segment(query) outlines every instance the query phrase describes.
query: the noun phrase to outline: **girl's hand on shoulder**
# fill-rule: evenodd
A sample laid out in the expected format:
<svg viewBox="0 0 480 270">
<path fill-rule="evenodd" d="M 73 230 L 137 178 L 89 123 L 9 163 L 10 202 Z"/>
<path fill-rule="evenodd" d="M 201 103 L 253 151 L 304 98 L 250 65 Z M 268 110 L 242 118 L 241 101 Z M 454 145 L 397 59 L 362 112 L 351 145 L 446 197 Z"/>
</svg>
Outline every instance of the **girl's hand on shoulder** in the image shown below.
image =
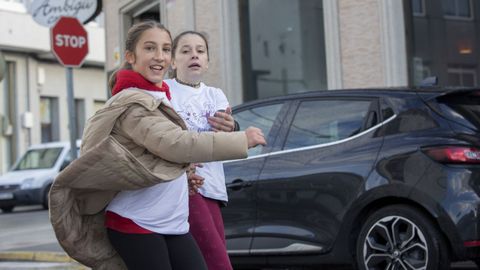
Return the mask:
<svg viewBox="0 0 480 270">
<path fill-rule="evenodd" d="M 216 132 L 221 131 L 226 132 L 230 132 L 234 130 L 235 124 L 233 116 L 231 115 L 232 111 L 230 107 L 226 107 L 228 108 L 225 111 L 221 110 L 217 111 L 214 115 L 215 116 L 209 116 L 208 121 L 212 128 L 212 130 Z"/>
<path fill-rule="evenodd" d="M 203 167 L 203 165 L 201 164 L 191 164 L 187 170 L 187 175 L 189 191 L 189 195 L 193 195 L 197 193 L 199 188 L 203 185 L 204 181 L 204 178 L 196 174 L 196 167 Z"/>
</svg>

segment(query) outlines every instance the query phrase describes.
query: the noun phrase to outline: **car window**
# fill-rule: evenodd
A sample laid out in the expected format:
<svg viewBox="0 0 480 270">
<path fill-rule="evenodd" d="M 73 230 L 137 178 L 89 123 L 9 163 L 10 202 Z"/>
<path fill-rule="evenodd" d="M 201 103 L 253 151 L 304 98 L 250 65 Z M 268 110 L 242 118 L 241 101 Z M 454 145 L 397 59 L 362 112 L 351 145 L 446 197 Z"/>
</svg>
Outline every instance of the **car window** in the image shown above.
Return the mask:
<svg viewBox="0 0 480 270">
<path fill-rule="evenodd" d="M 56 148 L 34 149 L 28 151 L 22 158 L 17 165 L 14 170 L 24 170 L 37 169 L 52 168 L 55 164 L 60 154 L 63 149 L 61 146 Z"/>
<path fill-rule="evenodd" d="M 284 103 L 280 103 L 278 104 L 272 104 L 263 106 L 255 107 L 250 108 L 239 112 L 234 114 L 234 119 L 238 122 L 240 126 L 240 130 L 244 130 L 250 126 L 254 126 L 260 128 L 263 132 L 268 140 L 272 127 Z M 257 146 L 257 147 L 249 149 L 248 154 L 252 156 L 262 153 L 263 146 Z"/>
<path fill-rule="evenodd" d="M 480 91 L 474 91 L 470 92 L 465 92 L 455 93 L 448 95 L 443 96 L 437 99 L 441 107 L 443 112 L 447 115 L 451 115 L 456 117 L 448 117 L 453 120 L 462 124 L 467 124 L 467 126 L 473 126 L 477 129 L 480 129 Z"/>
<path fill-rule="evenodd" d="M 347 138 L 356 134 L 361 131 L 364 119 L 368 112 L 370 107 L 371 101 L 361 100 L 317 100 L 315 101 L 307 101 L 301 102 L 289 130 L 284 149 L 290 149 L 332 142 Z"/>
</svg>

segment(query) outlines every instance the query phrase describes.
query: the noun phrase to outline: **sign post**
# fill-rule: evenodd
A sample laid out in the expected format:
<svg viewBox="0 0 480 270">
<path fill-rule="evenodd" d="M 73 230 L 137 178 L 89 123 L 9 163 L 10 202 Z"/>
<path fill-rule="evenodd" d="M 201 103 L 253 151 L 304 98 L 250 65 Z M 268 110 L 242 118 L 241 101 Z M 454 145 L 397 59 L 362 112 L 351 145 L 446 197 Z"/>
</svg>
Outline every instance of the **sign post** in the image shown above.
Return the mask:
<svg viewBox="0 0 480 270">
<path fill-rule="evenodd" d="M 73 78 L 73 67 L 80 67 L 88 53 L 88 38 L 87 33 L 80 22 L 75 17 L 61 17 L 54 25 L 51 29 L 51 43 L 53 53 L 62 65 L 66 66 L 67 93 L 69 116 L 69 121 L 70 139 L 72 160 L 77 159 L 76 134 L 77 136 L 76 125 L 76 119 L 74 103 Z"/>
</svg>

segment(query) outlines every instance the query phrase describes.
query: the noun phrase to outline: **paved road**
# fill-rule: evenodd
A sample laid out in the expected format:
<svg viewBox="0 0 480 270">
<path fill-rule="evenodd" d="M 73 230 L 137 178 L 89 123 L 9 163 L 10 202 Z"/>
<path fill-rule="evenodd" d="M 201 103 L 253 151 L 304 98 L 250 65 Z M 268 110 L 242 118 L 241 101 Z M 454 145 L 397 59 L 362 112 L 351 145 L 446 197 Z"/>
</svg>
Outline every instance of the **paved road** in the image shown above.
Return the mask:
<svg viewBox="0 0 480 270">
<path fill-rule="evenodd" d="M 57 242 L 48 218 L 48 212 L 39 207 L 30 206 L 28 207 L 19 207 L 15 208 L 13 213 L 0 213 L 0 252 L 25 251 L 38 251 L 61 252 L 63 251 Z M 32 263 L 22 262 L 0 262 L 0 270 L 19 269 L 29 270 L 64 269 L 75 269 L 73 268 L 67 268 L 67 264 L 36 262 Z M 459 270 L 466 270 L 477 269 L 471 261 L 452 264 L 452 269 Z M 348 267 L 331 267 L 328 270 L 352 270 Z M 321 270 L 327 270 L 326 267 Z"/>
<path fill-rule="evenodd" d="M 56 240 L 55 236 L 48 218 L 48 211 L 43 210 L 41 207 L 35 207 L 19 207 L 15 209 L 13 213 L 0 213 L 0 251 L 53 251 L 58 252 L 63 251 Z"/>
</svg>

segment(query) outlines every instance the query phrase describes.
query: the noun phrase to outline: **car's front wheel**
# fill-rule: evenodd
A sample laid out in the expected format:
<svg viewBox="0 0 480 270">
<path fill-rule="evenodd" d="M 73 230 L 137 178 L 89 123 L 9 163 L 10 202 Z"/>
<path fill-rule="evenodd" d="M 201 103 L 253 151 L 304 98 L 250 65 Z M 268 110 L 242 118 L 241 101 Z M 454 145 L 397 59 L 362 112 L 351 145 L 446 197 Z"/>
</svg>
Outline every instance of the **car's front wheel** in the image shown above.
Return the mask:
<svg viewBox="0 0 480 270">
<path fill-rule="evenodd" d="M 382 269 L 389 270 L 400 269 L 404 270 L 417 269 L 433 270 L 450 269 L 448 251 L 443 237 L 435 226 L 423 213 L 412 207 L 405 205 L 392 205 L 378 210 L 368 217 L 364 223 L 359 234 L 356 245 L 356 261 L 358 269 L 363 270 L 376 270 Z"/>
</svg>

